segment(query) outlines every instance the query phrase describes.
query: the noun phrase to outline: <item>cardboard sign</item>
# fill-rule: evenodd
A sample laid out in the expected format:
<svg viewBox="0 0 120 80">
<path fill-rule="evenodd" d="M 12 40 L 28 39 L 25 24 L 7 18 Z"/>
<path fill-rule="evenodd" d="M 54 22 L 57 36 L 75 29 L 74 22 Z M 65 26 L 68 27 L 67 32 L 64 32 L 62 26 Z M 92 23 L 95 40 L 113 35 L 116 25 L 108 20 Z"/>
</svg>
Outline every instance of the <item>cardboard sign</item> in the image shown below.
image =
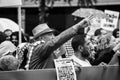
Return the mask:
<svg viewBox="0 0 120 80">
<path fill-rule="evenodd" d="M 107 19 L 102 19 L 101 22 L 101 27 L 106 30 L 113 31 L 116 27 L 117 29 L 118 20 L 119 16 L 119 12 L 115 11 L 105 10 L 105 12 L 108 17 Z"/>
<path fill-rule="evenodd" d="M 22 0 L 0 0 L 0 7 L 9 6 L 13 6 L 22 5 Z"/>
<path fill-rule="evenodd" d="M 55 64 L 56 71 L 57 75 L 57 80 L 76 80 L 76 75 L 74 67 L 72 60 L 73 59 L 68 58 L 64 58 L 62 59 L 56 59 L 54 60 Z"/>
</svg>

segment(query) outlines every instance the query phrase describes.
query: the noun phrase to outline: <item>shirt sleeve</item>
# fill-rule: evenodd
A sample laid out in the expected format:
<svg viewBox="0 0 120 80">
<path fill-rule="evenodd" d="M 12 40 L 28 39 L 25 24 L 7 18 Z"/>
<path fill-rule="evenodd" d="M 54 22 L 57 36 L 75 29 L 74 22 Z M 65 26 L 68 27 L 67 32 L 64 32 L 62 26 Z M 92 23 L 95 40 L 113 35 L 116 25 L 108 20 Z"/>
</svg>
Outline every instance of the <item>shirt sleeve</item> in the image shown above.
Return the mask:
<svg viewBox="0 0 120 80">
<path fill-rule="evenodd" d="M 70 28 L 68 29 L 60 34 L 61 35 L 56 36 L 53 40 L 47 42 L 41 45 L 41 44 L 36 47 L 33 52 L 34 54 L 32 55 L 39 56 L 40 59 L 44 59 L 44 60 L 50 56 L 53 52 L 55 50 L 61 46 L 63 45 L 61 44 L 63 44 L 73 37 L 75 34 L 76 36 L 76 30 L 72 29 L 74 28 Z"/>
</svg>

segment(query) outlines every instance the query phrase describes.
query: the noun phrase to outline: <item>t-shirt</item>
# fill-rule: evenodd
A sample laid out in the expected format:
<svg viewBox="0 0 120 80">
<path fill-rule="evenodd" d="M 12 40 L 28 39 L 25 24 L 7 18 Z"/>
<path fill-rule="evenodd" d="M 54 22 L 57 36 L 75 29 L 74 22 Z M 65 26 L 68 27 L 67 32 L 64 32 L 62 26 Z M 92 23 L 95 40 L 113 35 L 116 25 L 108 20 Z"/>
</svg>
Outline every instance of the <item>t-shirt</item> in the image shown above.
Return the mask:
<svg viewBox="0 0 120 80">
<path fill-rule="evenodd" d="M 78 58 L 74 55 L 73 55 L 69 58 L 72 58 L 75 66 L 79 66 L 86 67 L 92 66 L 88 60 L 87 59 L 83 60 L 82 60 Z"/>
</svg>

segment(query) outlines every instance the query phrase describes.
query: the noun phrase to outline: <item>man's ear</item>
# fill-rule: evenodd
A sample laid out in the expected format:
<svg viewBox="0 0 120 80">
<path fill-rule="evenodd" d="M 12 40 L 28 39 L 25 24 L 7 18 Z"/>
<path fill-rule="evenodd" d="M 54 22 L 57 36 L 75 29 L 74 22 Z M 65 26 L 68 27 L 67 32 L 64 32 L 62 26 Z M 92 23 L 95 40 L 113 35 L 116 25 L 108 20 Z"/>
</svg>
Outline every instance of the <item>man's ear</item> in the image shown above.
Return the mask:
<svg viewBox="0 0 120 80">
<path fill-rule="evenodd" d="M 80 45 L 79 44 L 78 49 L 81 53 L 83 51 L 83 47 Z"/>
</svg>

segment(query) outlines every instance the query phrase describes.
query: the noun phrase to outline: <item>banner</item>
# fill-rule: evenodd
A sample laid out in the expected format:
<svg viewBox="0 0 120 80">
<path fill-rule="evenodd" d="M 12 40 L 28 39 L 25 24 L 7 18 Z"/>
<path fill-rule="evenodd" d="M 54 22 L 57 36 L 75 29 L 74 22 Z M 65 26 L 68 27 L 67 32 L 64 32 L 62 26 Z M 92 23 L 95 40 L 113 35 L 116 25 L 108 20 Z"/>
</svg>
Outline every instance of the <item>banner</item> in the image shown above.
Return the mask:
<svg viewBox="0 0 120 80">
<path fill-rule="evenodd" d="M 45 1 L 49 1 L 47 2 L 51 1 L 50 3 L 49 6 L 52 2 L 52 1 L 56 1 L 54 3 L 55 8 L 56 7 L 60 7 L 61 5 L 61 7 L 68 6 L 78 6 L 78 2 L 80 1 L 76 0 L 70 0 L 71 1 L 71 5 L 66 2 L 64 2 L 65 0 L 47 0 Z M 107 5 L 120 4 L 120 0 L 97 0 L 97 3 L 93 5 Z M 33 6 L 39 6 L 39 0 L 23 0 L 23 4 L 25 5 L 29 5 L 30 7 Z M 67 0 L 65 1 L 69 1 Z"/>
<path fill-rule="evenodd" d="M 116 27 L 117 29 L 119 15 L 119 12 L 115 11 L 107 10 L 105 10 L 105 12 L 108 17 L 107 19 L 102 19 L 101 22 L 101 27 L 106 30 L 113 31 Z"/>
<path fill-rule="evenodd" d="M 62 59 L 56 59 L 54 60 L 55 64 L 55 66 L 57 74 L 57 80 L 76 80 L 76 75 L 74 67 L 72 60 L 73 59 L 68 58 L 64 58 Z"/>
<path fill-rule="evenodd" d="M 0 0 L 0 7 L 11 6 L 23 5 L 22 4 L 22 0 Z"/>
</svg>

